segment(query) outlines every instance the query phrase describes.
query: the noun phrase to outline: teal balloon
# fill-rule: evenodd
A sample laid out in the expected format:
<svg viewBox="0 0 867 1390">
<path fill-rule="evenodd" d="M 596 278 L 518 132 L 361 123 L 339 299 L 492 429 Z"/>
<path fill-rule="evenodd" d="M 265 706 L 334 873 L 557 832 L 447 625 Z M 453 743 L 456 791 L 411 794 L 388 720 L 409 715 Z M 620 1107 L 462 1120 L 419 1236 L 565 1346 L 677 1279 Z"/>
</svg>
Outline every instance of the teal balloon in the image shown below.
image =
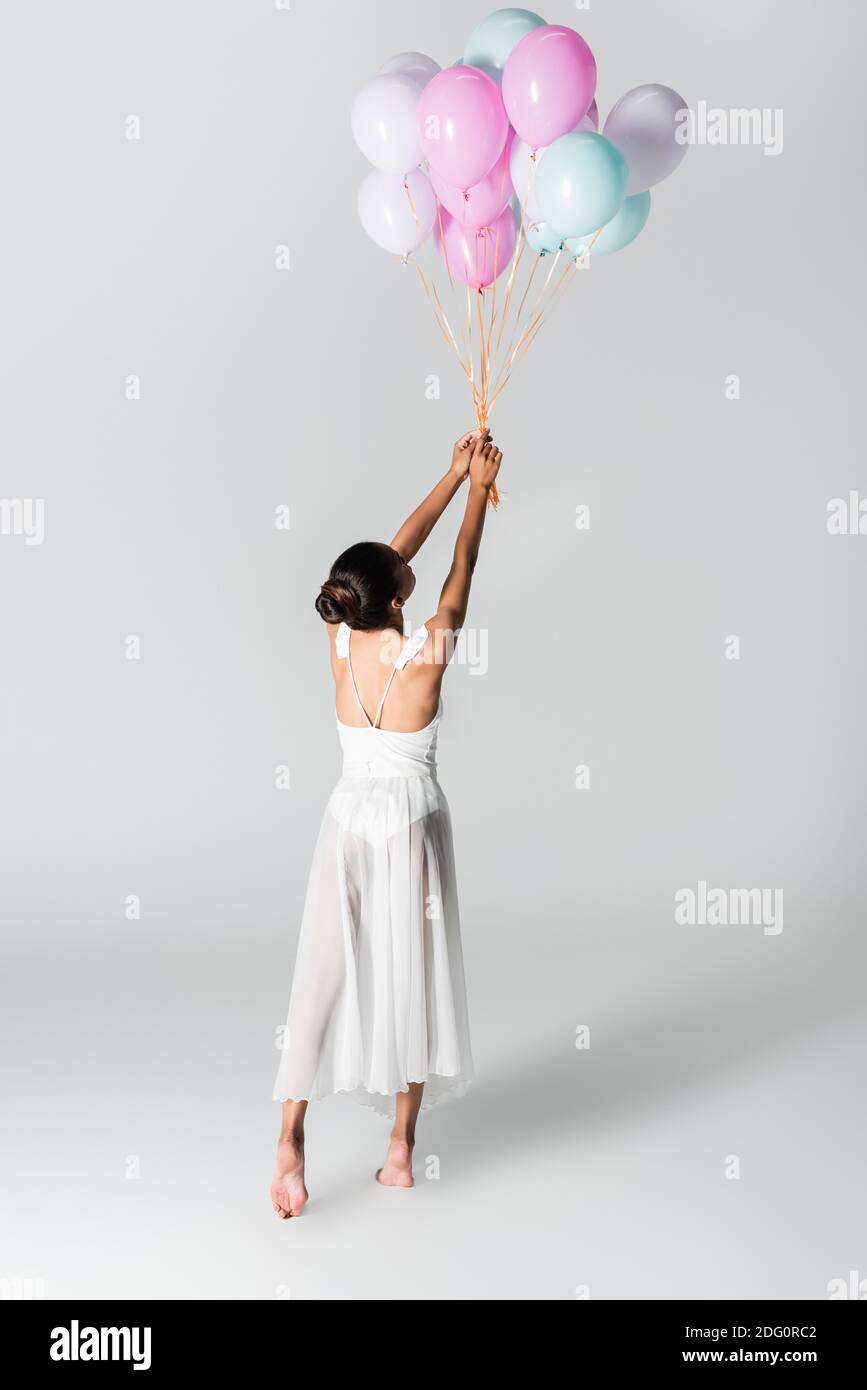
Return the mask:
<svg viewBox="0 0 867 1390">
<path fill-rule="evenodd" d="M 648 220 L 651 203 L 650 190 L 626 198 L 619 212 L 603 229 L 592 247 L 591 256 L 611 254 L 621 250 L 635 240 Z M 577 258 L 589 247 L 595 232 L 576 238 L 568 238 L 565 244 L 568 250 Z"/>
<path fill-rule="evenodd" d="M 563 247 L 563 239 L 560 233 L 556 231 L 545 222 L 526 222 L 525 227 L 526 240 L 529 246 L 540 255 L 556 253 Z"/>
<path fill-rule="evenodd" d="M 449 66 L 453 67 L 468 66 L 473 66 L 484 72 L 488 76 L 496 83 L 498 87 L 502 85 L 502 80 L 503 76 L 502 71 L 491 64 L 481 62 L 470 65 L 462 55 Z"/>
<path fill-rule="evenodd" d="M 565 238 L 580 237 L 606 226 L 618 213 L 624 201 L 629 177 L 627 165 L 619 150 L 603 136 L 591 131 L 576 131 L 559 138 L 550 145 L 540 160 L 536 171 L 534 193 L 542 220 L 557 228 Z"/>
<path fill-rule="evenodd" d="M 480 23 L 470 36 L 464 54 L 463 61 L 466 65 L 501 71 L 515 46 L 531 31 L 546 24 L 544 19 L 533 12 L 518 8 L 504 8 L 493 13 Z"/>
</svg>

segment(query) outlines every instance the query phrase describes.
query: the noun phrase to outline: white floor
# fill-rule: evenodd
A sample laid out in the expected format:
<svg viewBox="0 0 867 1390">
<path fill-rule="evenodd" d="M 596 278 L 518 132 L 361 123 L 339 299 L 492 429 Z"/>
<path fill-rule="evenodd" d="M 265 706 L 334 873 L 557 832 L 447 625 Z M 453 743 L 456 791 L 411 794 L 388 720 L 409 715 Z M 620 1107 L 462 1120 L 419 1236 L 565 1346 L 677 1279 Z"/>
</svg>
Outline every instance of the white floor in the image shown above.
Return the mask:
<svg viewBox="0 0 867 1390">
<path fill-rule="evenodd" d="M 37 1282 L 45 1297 L 550 1300 L 659 1298 L 825 1298 L 829 1280 L 867 1269 L 861 1082 L 867 1060 L 867 1028 L 850 1017 L 828 1018 L 791 994 L 781 1003 L 736 985 L 734 1008 L 723 984 L 707 999 L 664 981 L 658 940 L 648 966 L 627 982 L 619 955 L 587 942 L 579 991 L 563 958 L 509 955 L 510 976 L 491 975 L 468 953 L 479 1080 L 469 1099 L 432 1113 L 421 1129 L 415 1190 L 386 1192 L 373 1182 L 388 1122 L 338 1096 L 314 1107 L 309 1124 L 309 1206 L 302 1220 L 281 1224 L 271 1213 L 267 1192 L 278 1109 L 269 1100 L 272 1061 L 261 1020 L 284 985 L 266 977 L 255 951 L 241 961 L 216 948 L 205 963 L 187 956 L 173 962 L 171 984 L 144 954 L 112 991 L 70 961 L 20 963 L 14 1000 L 6 1000 L 4 1054 L 24 1061 L 6 1081 L 1 1278 Z M 573 1032 L 592 1013 L 590 1050 L 575 1050 Z M 50 996 L 38 1035 L 30 1031 L 35 1001 Z M 740 1158 L 740 1179 L 724 1176 L 729 1155 Z"/>
</svg>

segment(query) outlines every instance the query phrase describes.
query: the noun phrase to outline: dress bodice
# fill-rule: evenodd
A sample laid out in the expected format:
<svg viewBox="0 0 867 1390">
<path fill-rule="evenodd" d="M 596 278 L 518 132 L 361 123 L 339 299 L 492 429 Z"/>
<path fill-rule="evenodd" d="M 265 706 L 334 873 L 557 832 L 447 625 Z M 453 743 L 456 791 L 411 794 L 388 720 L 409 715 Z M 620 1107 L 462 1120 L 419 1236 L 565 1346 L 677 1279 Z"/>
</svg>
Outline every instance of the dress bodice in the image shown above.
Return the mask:
<svg viewBox="0 0 867 1390">
<path fill-rule="evenodd" d="M 353 727 L 336 720 L 344 758 L 343 776 L 430 776 L 436 773 L 437 740 L 443 709 L 441 700 L 435 717 L 424 729 L 412 732 L 389 731 L 376 727 Z"/>
</svg>

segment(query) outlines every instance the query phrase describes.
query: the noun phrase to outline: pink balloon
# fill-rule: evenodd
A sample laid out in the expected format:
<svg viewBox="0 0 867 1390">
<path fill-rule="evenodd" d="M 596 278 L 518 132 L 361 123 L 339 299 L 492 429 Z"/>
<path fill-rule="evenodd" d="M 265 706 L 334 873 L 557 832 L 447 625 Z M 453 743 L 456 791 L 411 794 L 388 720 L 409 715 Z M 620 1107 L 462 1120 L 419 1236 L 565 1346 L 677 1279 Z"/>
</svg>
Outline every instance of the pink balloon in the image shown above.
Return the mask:
<svg viewBox="0 0 867 1390">
<path fill-rule="evenodd" d="M 506 270 L 514 253 L 517 237 L 517 225 L 512 208 L 507 206 L 490 226 L 475 228 L 464 226 L 446 211 L 441 211 L 434 226 L 434 235 L 437 246 L 452 276 L 475 289 L 487 287 Z"/>
<path fill-rule="evenodd" d="M 509 119 L 522 140 L 535 150 L 574 130 L 587 113 L 595 94 L 596 82 L 596 63 L 590 48 L 578 33 L 566 26 L 546 25 L 532 30 L 515 46 L 503 69 L 502 96 Z"/>
<path fill-rule="evenodd" d="M 499 88 L 491 78 L 477 69 L 461 65 L 440 71 L 423 89 L 418 108 L 418 126 L 422 150 L 432 168 L 452 187 L 466 191 L 485 177 L 502 154 L 509 126 Z"/>
<path fill-rule="evenodd" d="M 515 133 L 510 128 L 503 152 L 489 172 L 484 178 L 465 192 L 449 184 L 431 167 L 430 179 L 440 203 L 463 225 L 476 228 L 492 225 L 509 203 L 514 191 L 509 166 L 509 157 Z"/>
</svg>

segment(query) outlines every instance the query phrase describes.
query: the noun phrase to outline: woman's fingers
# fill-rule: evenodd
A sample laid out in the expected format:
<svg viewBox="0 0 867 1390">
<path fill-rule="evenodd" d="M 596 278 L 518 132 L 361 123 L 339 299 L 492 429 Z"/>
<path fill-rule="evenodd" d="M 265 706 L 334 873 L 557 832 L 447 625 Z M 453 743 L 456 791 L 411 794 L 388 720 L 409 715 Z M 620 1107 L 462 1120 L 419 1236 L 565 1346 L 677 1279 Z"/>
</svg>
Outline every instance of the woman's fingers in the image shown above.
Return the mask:
<svg viewBox="0 0 867 1390">
<path fill-rule="evenodd" d="M 493 453 L 497 451 L 496 446 L 490 435 L 490 430 L 483 431 L 475 442 L 473 453 L 473 457 L 486 461 L 490 461 Z"/>
</svg>

